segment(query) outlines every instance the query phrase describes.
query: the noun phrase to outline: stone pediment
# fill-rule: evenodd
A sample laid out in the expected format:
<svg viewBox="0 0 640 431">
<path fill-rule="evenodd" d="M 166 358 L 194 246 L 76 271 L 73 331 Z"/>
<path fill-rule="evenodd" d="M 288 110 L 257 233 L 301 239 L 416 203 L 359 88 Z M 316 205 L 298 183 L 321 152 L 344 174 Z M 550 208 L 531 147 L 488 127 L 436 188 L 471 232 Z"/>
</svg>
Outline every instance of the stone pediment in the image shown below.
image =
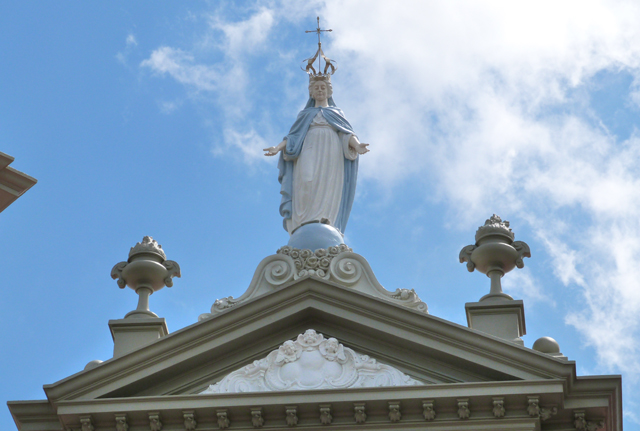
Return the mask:
<svg viewBox="0 0 640 431">
<path fill-rule="evenodd" d="M 359 388 L 368 387 L 409 386 L 424 384 L 392 367 L 381 363 L 366 355 L 359 354 L 341 344 L 334 338 L 326 338 L 312 328 L 297 336 L 296 341 L 288 340 L 266 357 L 231 373 L 218 382 L 208 387 L 202 394 L 302 390 Z"/>
<path fill-rule="evenodd" d="M 306 276 L 166 336 L 133 352 L 106 361 L 97 366 L 45 387 L 49 400 L 95 399 L 99 398 L 198 394 L 231 373 L 265 358 L 286 340 L 292 340 L 312 327 L 327 338 L 334 338 L 359 355 L 366 355 L 416 380 L 429 385 L 460 383 L 561 378 L 571 378 L 575 373 L 575 363 L 557 359 L 427 314 L 371 296 L 314 276 Z"/>
<path fill-rule="evenodd" d="M 258 425 L 283 430 L 290 421 L 305 425 L 332 423 L 353 426 L 354 414 L 376 429 L 399 421 L 411 429 L 422 428 L 427 420 L 451 430 L 452 424 L 468 424 L 467 429 L 477 429 L 480 423 L 492 429 L 540 429 L 541 419 L 579 414 L 587 418 L 612 417 L 620 398 L 620 378 L 576 378 L 574 362 L 557 359 L 459 325 L 313 276 L 307 276 L 166 336 L 150 344 L 44 387 L 48 400 L 9 403 L 16 421 L 46 423 L 50 430 L 61 424 L 68 429 L 80 429 L 84 424 L 100 429 L 115 429 L 117 423 L 128 423 L 138 430 L 163 423 L 163 429 L 185 429 L 183 424 L 198 422 L 198 429 L 252 428 Z M 259 378 L 271 371 L 281 379 L 268 391 L 256 391 L 250 378 L 246 393 L 237 385 L 238 392 L 201 393 L 213 384 L 233 386 L 233 377 L 248 371 Z M 310 328 L 325 335 L 316 346 L 308 342 L 310 357 L 297 350 L 295 341 Z M 310 366 L 325 370 L 300 379 Z M 588 406 L 579 413 L 560 406 Z M 378 376 L 391 386 L 378 385 Z M 583 403 L 585 394 L 594 402 Z M 306 363 L 297 369 L 286 366 Z M 281 388 L 289 384 L 297 389 Z M 377 361 L 363 360 L 364 355 Z"/>
</svg>

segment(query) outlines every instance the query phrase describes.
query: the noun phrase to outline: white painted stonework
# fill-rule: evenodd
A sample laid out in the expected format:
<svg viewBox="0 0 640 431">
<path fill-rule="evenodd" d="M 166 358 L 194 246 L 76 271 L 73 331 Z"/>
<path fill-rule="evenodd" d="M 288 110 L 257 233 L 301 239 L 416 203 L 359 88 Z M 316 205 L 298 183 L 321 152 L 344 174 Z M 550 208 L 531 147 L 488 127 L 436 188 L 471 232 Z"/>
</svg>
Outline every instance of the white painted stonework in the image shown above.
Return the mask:
<svg viewBox="0 0 640 431">
<path fill-rule="evenodd" d="M 299 390 L 332 389 L 395 386 L 411 386 L 424 384 L 390 366 L 382 364 L 366 355 L 361 355 L 344 346 L 334 338 L 325 339 L 323 335 L 310 328 L 304 334 L 300 334 L 295 341 L 288 340 L 265 358 L 231 373 L 215 384 L 209 386 L 202 394 Z"/>
<path fill-rule="evenodd" d="M 387 290 L 379 283 L 366 259 L 362 256 L 353 252 L 347 245 L 343 245 L 313 251 L 309 250 L 300 250 L 286 246 L 279 249 L 276 254 L 267 257 L 258 265 L 251 282 L 244 294 L 237 298 L 229 297 L 218 299 L 213 304 L 209 313 L 205 313 L 198 316 L 200 321 L 207 319 L 256 297 L 269 293 L 287 283 L 311 276 L 336 283 L 347 288 L 400 305 L 419 312 L 428 313 L 427 304 L 422 301 L 413 289 L 399 288 L 394 291 Z"/>
</svg>

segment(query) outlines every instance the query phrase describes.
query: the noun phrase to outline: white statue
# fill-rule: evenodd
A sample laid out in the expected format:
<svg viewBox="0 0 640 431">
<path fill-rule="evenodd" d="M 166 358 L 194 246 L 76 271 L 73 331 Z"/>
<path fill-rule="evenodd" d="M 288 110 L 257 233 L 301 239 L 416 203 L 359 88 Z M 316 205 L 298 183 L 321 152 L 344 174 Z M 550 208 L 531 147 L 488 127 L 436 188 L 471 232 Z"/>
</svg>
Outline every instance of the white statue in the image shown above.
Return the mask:
<svg viewBox="0 0 640 431">
<path fill-rule="evenodd" d="M 291 234 L 302 225 L 315 222 L 327 224 L 344 233 L 353 202 L 357 177 L 358 156 L 369 151 L 366 144 L 360 143 L 351 126 L 340 109 L 335 104 L 332 97 L 331 75 L 326 72 L 329 67 L 335 70 L 330 60 L 325 57 L 321 50 L 319 41 L 319 49 L 315 56 L 309 60 L 307 71 L 310 77 L 308 102 L 304 109 L 300 112 L 288 135 L 276 146 L 264 149 L 266 156 L 273 156 L 280 153 L 279 167 L 279 180 L 281 184 L 282 201 L 280 207 L 284 228 Z M 312 66 L 313 61 L 319 54 L 326 60 L 325 73 L 316 73 Z"/>
</svg>

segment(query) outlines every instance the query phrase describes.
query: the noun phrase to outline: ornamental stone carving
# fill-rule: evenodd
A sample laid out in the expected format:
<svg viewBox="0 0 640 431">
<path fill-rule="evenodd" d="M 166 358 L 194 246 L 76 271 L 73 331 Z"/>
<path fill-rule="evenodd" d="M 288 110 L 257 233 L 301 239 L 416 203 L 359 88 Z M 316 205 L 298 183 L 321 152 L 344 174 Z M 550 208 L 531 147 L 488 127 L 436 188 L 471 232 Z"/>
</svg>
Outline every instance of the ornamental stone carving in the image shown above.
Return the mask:
<svg viewBox="0 0 640 431">
<path fill-rule="evenodd" d="M 127 431 L 129 430 L 129 426 L 127 423 L 127 418 L 125 414 L 115 414 L 116 431 Z"/>
<path fill-rule="evenodd" d="M 275 255 L 269 256 L 260 263 L 246 292 L 238 298 L 230 296 L 218 299 L 214 302 L 209 313 L 199 315 L 199 321 L 212 317 L 252 298 L 270 292 L 286 283 L 308 277 L 313 277 L 337 283 L 345 287 L 421 312 L 428 313 L 428 306 L 420 300 L 415 290 L 400 288 L 393 291 L 389 291 L 379 284 L 368 263 L 364 257 L 352 252 L 350 248 L 343 244 L 338 246 L 315 250 L 302 250 L 286 246 L 279 249 Z"/>
<path fill-rule="evenodd" d="M 423 384 L 394 368 L 380 363 L 366 355 L 359 354 L 341 344 L 334 338 L 325 339 L 323 335 L 310 328 L 304 334 L 300 334 L 295 341 L 288 340 L 266 357 L 231 373 L 201 393 L 229 393 L 298 390 L 331 389 L 363 387 L 400 386 L 421 385 Z"/>
<path fill-rule="evenodd" d="M 218 409 L 216 413 L 217 419 L 217 421 L 219 429 L 223 430 L 229 428 L 230 424 L 230 421 L 228 417 L 227 409 Z"/>
<path fill-rule="evenodd" d="M 183 411 L 183 415 L 185 431 L 195 431 L 197 426 L 197 421 L 196 423 L 194 411 Z"/>
<path fill-rule="evenodd" d="M 117 280 L 118 286 L 122 289 L 127 286 L 134 290 L 139 296 L 137 309 L 129 313 L 124 317 L 159 317 L 149 310 L 149 296 L 165 287 L 173 287 L 172 278 L 181 276 L 180 267 L 176 262 L 166 259 L 166 255 L 159 244 L 149 236 L 145 236 L 142 241 L 131 248 L 127 262 L 116 263 L 111 272 L 111 277 Z"/>
<path fill-rule="evenodd" d="M 81 431 L 94 431 L 94 427 L 92 423 L 92 419 L 90 415 L 86 416 L 80 417 L 81 429 Z"/>
<path fill-rule="evenodd" d="M 320 423 L 324 425 L 330 425 L 332 421 L 333 417 L 331 414 L 331 405 L 329 404 L 322 404 L 319 406 L 320 414 Z"/>
<path fill-rule="evenodd" d="M 295 270 L 294 279 L 303 277 L 309 275 L 316 275 L 322 278 L 329 279 L 329 267 L 334 257 L 344 252 L 353 252 L 345 243 L 338 246 L 333 246 L 326 249 L 320 249 L 313 251 L 308 249 L 302 250 L 288 246 L 281 247 L 276 254 L 288 255 L 293 259 Z"/>
<path fill-rule="evenodd" d="M 367 414 L 366 416 L 365 407 L 365 403 L 354 403 L 354 418 L 356 423 L 358 424 L 362 424 L 366 422 Z"/>
<path fill-rule="evenodd" d="M 540 415 L 539 398 L 540 397 L 534 396 L 528 396 L 528 404 L 527 411 L 530 417 L 537 417 Z"/>
<path fill-rule="evenodd" d="M 393 401 L 395 402 L 390 402 L 388 403 L 389 413 L 389 420 L 394 423 L 399 422 L 401 419 L 400 402 L 398 401 Z"/>
<path fill-rule="evenodd" d="M 259 408 L 252 408 L 251 410 L 251 414 L 252 424 L 254 428 L 261 428 L 264 424 L 264 419 L 262 415 L 262 409 L 261 407 Z"/>
<path fill-rule="evenodd" d="M 458 407 L 458 411 L 457 411 L 459 419 L 469 419 L 471 412 L 470 412 L 468 399 L 458 399 L 457 402 Z"/>
<path fill-rule="evenodd" d="M 435 419 L 436 418 L 436 414 L 435 407 L 434 408 L 435 401 L 433 400 L 424 400 L 422 404 L 423 408 L 423 416 L 426 421 L 431 421 Z"/>
<path fill-rule="evenodd" d="M 159 412 L 153 412 L 148 414 L 149 420 L 149 427 L 151 431 L 161 431 L 163 426 L 161 420 Z"/>
<path fill-rule="evenodd" d="M 577 431 L 596 431 L 604 428 L 604 421 L 600 420 L 601 421 L 590 421 L 586 419 L 586 415 L 584 410 L 574 410 L 574 425 Z"/>
<path fill-rule="evenodd" d="M 542 408 L 541 407 L 539 416 L 542 421 L 545 421 L 557 414 L 558 410 L 556 406 L 551 408 Z"/>
<path fill-rule="evenodd" d="M 285 409 L 285 416 L 286 422 L 289 427 L 294 427 L 298 424 L 297 407 L 298 406 L 286 406 Z"/>
<path fill-rule="evenodd" d="M 475 269 L 491 278 L 490 293 L 482 297 L 480 301 L 491 299 L 514 300 L 511 296 L 503 293 L 500 279 L 515 267 L 524 268 L 523 257 L 531 257 L 529 246 L 521 241 L 514 241 L 515 237 L 508 221 L 504 221 L 498 216 L 494 214 L 486 220 L 484 225 L 479 227 L 475 235 L 476 244 L 466 246 L 460 251 L 459 258 L 461 263 L 466 262 L 468 271 L 472 273 Z"/>
<path fill-rule="evenodd" d="M 504 398 L 502 397 L 493 397 L 493 407 L 492 412 L 495 418 L 503 418 L 505 415 L 506 411 L 504 407 Z"/>
</svg>

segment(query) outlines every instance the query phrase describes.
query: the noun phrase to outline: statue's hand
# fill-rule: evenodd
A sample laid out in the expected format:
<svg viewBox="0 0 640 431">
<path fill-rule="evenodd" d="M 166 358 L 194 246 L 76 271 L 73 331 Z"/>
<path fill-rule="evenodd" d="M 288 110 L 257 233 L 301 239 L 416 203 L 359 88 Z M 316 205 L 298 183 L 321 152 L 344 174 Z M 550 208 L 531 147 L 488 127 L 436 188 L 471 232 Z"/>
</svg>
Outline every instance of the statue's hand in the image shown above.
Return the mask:
<svg viewBox="0 0 640 431">
<path fill-rule="evenodd" d="M 281 143 L 276 146 L 270 147 L 263 149 L 264 152 L 265 150 L 265 156 L 273 156 L 277 154 L 282 150 L 285 148 L 287 141 L 285 138 Z"/>
<path fill-rule="evenodd" d="M 370 151 L 367 147 L 369 146 L 369 144 L 363 143 L 358 143 L 355 147 L 356 152 L 359 154 L 364 154 Z"/>
<path fill-rule="evenodd" d="M 273 147 L 269 147 L 262 150 L 265 151 L 265 156 L 273 156 L 277 155 L 280 150 L 281 149 L 275 146 L 271 146 Z"/>
</svg>

